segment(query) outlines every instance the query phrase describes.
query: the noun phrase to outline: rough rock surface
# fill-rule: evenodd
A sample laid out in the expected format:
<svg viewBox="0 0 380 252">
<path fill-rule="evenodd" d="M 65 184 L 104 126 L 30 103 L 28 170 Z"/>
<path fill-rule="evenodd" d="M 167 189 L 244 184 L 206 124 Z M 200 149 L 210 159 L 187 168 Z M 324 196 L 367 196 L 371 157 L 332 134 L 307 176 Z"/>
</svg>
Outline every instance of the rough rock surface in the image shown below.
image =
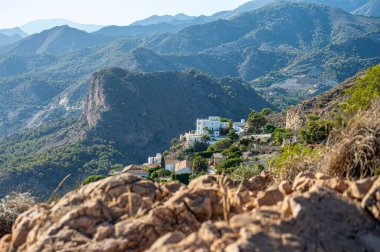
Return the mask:
<svg viewBox="0 0 380 252">
<path fill-rule="evenodd" d="M 300 173 L 292 185 L 282 182 L 278 188 L 271 186 L 272 175 L 264 174 L 243 182 L 235 182 L 226 177 L 206 176 L 195 179 L 187 186 L 176 183 L 168 184 L 159 184 L 130 175 L 115 176 L 88 185 L 75 192 L 70 193 L 55 203 L 38 205 L 24 213 L 17 219 L 11 234 L 4 236 L 0 241 L 0 252 L 80 251 L 246 251 L 376 251 L 380 243 L 379 204 L 380 178 L 371 178 L 356 182 L 345 181 L 320 174 Z"/>
</svg>

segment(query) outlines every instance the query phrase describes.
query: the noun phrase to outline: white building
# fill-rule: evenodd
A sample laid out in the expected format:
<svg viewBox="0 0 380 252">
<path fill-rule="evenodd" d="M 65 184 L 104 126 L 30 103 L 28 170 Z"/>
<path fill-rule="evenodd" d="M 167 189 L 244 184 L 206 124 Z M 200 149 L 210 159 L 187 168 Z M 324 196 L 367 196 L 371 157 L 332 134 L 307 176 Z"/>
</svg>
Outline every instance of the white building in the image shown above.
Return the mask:
<svg viewBox="0 0 380 252">
<path fill-rule="evenodd" d="M 196 124 L 196 132 L 191 132 L 185 133 L 185 135 L 180 137 L 185 140 L 185 147 L 188 148 L 194 146 L 195 142 L 201 142 L 203 136 L 207 136 L 211 139 L 206 143 L 213 144 L 217 141 L 223 138 L 220 133 L 222 129 L 227 129 L 229 126 L 229 122 L 221 122 L 221 118 L 218 116 L 211 116 L 207 119 L 197 119 Z M 243 118 L 240 122 L 232 122 L 233 128 L 237 134 L 243 133 L 246 122 Z"/>
<path fill-rule="evenodd" d="M 178 164 L 179 160 L 174 159 L 170 159 L 166 158 L 165 161 L 165 170 L 167 170 L 173 173 L 174 173 L 175 169 L 175 166 L 177 162 Z"/>
<path fill-rule="evenodd" d="M 194 146 L 195 142 L 201 142 L 202 138 L 202 135 L 200 135 L 196 133 L 187 132 L 189 133 L 185 133 L 185 147 L 188 148 L 192 146 Z"/>
<path fill-rule="evenodd" d="M 237 134 L 239 134 L 243 132 L 244 130 L 245 124 L 246 126 L 246 121 L 243 119 L 242 118 L 240 122 L 233 122 L 233 128 Z"/>
<path fill-rule="evenodd" d="M 157 153 L 155 157 L 148 157 L 148 163 L 146 164 L 159 164 L 161 163 L 162 155 L 159 153 Z"/>
<path fill-rule="evenodd" d="M 178 174 L 192 173 L 192 164 L 191 162 L 187 160 L 182 160 L 184 161 L 177 162 L 175 165 L 175 173 Z"/>
<path fill-rule="evenodd" d="M 196 126 L 196 134 L 199 135 L 205 135 L 216 138 L 220 136 L 220 129 L 227 128 L 228 126 L 228 122 L 222 122 L 220 121 L 220 117 L 216 116 L 211 116 L 207 119 L 197 119 Z"/>
</svg>

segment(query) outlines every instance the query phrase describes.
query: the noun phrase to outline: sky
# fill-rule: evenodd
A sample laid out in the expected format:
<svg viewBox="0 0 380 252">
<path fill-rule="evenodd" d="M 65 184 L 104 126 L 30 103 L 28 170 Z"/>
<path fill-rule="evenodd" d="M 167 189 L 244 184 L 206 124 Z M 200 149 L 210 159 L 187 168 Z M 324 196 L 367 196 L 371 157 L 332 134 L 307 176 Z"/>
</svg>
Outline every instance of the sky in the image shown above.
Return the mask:
<svg viewBox="0 0 380 252">
<path fill-rule="evenodd" d="M 0 0 L 0 28 L 9 28 L 23 25 L 25 23 L 39 19 L 54 19 L 59 18 L 68 19 L 72 21 L 86 24 L 115 25 L 127 25 L 133 22 L 147 17 L 153 15 L 158 15 L 184 13 L 190 15 L 209 15 L 222 10 L 231 10 L 248 1 L 249 0 Z"/>
</svg>

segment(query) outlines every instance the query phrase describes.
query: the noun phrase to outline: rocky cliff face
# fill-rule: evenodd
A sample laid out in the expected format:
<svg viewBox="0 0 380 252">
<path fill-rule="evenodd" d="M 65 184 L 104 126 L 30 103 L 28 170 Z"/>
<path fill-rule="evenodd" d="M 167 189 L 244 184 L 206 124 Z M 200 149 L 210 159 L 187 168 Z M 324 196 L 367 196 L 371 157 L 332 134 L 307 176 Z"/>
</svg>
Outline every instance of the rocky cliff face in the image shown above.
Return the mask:
<svg viewBox="0 0 380 252">
<path fill-rule="evenodd" d="M 0 251 L 4 252 L 77 251 L 105 251 L 109 252 L 126 251 L 304 251 L 378 251 L 380 210 L 379 206 L 380 178 L 370 178 L 356 182 L 346 181 L 320 174 L 300 173 L 292 185 L 284 181 L 278 186 L 270 186 L 274 178 L 269 174 L 263 174 L 242 183 L 233 181 L 225 177 L 204 176 L 192 181 L 188 187 L 177 183 L 159 184 L 130 175 L 115 176 L 86 186 L 75 192 L 70 193 L 54 204 L 41 204 L 24 213 L 16 220 L 11 234 L 4 236 L 0 241 Z"/>
<path fill-rule="evenodd" d="M 117 68 L 112 68 L 93 74 L 89 86 L 88 100 L 85 108 L 84 115 L 90 127 L 89 138 L 94 139 L 99 138 L 115 142 L 119 146 L 140 161 L 147 155 L 161 151 L 168 146 L 170 140 L 187 130 L 195 129 L 195 118 L 217 115 L 234 119 L 246 118 L 251 108 L 257 110 L 271 106 L 257 94 L 247 83 L 234 79 L 215 79 L 197 72 L 169 72 L 147 73 L 134 73 Z"/>
</svg>

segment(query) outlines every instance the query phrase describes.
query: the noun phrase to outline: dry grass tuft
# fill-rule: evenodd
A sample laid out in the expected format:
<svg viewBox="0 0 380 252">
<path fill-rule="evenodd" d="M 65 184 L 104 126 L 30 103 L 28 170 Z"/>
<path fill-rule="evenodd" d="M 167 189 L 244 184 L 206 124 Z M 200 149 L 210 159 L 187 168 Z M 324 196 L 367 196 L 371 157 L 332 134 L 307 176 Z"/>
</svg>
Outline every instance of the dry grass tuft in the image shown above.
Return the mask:
<svg viewBox="0 0 380 252">
<path fill-rule="evenodd" d="M 337 136 L 334 136 L 330 148 L 331 150 L 326 157 L 321 168 L 322 172 L 324 172 L 334 176 L 344 177 L 350 179 L 357 179 L 375 175 L 376 170 L 380 164 L 380 100 L 377 100 L 370 111 L 358 113 L 348 124 L 346 128 Z"/>
<path fill-rule="evenodd" d="M 11 229 L 14 222 L 19 215 L 30 208 L 32 206 L 36 204 L 35 199 L 28 193 L 11 193 L 11 194 L 0 200 L 0 237 L 11 232 Z"/>
</svg>

